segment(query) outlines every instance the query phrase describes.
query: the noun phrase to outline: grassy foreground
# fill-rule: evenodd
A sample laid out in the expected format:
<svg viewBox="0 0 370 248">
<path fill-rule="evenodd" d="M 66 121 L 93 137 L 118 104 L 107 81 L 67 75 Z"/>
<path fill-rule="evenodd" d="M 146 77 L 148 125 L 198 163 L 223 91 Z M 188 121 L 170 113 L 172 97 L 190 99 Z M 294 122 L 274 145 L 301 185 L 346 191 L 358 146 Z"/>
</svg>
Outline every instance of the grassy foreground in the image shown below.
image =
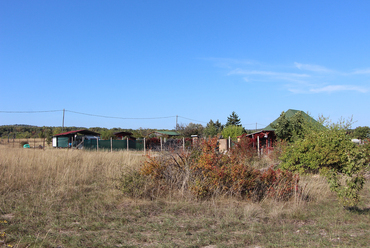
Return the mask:
<svg viewBox="0 0 370 248">
<path fill-rule="evenodd" d="M 0 148 L 0 247 L 193 247 L 321 247 L 325 246 L 346 247 L 368 247 L 370 243 L 370 183 L 366 182 L 365 189 L 361 192 L 363 201 L 358 209 L 348 210 L 343 209 L 329 190 L 324 179 L 317 177 L 301 178 L 301 185 L 310 197 L 307 201 L 293 199 L 288 202 L 279 202 L 269 199 L 256 203 L 227 198 L 222 198 L 200 201 L 175 197 L 150 201 L 125 198 L 115 186 L 122 173 L 129 168 L 136 168 L 144 158 L 141 153 L 113 152 L 94 152 L 48 149 L 44 150 Z"/>
</svg>

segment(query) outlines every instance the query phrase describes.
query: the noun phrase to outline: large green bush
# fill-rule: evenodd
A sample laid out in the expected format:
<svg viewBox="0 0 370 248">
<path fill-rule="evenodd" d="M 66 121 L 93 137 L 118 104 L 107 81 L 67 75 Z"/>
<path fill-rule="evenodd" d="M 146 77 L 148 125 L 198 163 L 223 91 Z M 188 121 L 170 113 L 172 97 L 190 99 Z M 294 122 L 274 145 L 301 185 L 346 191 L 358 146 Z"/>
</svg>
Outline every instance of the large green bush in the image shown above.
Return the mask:
<svg viewBox="0 0 370 248">
<path fill-rule="evenodd" d="M 339 199 L 344 207 L 352 207 L 357 205 L 359 201 L 359 191 L 363 188 L 364 180 L 364 174 L 366 167 L 366 155 L 365 146 L 358 146 L 351 142 L 350 137 L 346 135 L 346 130 L 345 126 L 340 124 L 328 126 L 326 129 L 317 129 L 313 128 L 306 132 L 304 136 L 288 146 L 281 157 L 281 168 L 284 169 L 301 173 L 320 173 L 327 177 L 331 190 L 337 193 Z"/>
<path fill-rule="evenodd" d="M 230 125 L 228 126 L 226 126 L 222 131 L 222 135 L 224 138 L 228 138 L 229 137 L 234 140 L 236 140 L 237 137 L 242 135 L 244 132 L 244 130 L 242 126 Z"/>
</svg>

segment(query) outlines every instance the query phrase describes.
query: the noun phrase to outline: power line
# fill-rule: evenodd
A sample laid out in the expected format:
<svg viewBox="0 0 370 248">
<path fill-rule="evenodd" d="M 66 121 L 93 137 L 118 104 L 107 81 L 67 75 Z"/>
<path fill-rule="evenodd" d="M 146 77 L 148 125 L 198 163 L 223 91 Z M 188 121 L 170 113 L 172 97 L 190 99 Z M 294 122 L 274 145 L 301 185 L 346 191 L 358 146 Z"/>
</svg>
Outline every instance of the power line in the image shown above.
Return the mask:
<svg viewBox="0 0 370 248">
<path fill-rule="evenodd" d="M 140 118 L 136 118 L 120 117 L 108 116 L 93 114 L 85 113 L 69 110 L 65 110 L 66 112 L 67 112 L 84 115 L 89 116 L 99 117 L 104 118 L 125 119 L 156 119 L 173 118 L 177 116 L 156 117 L 150 117 Z M 18 114 L 23 113 L 30 113 L 28 114 L 36 113 L 55 112 L 63 112 L 64 110 L 44 110 L 40 111 L 0 111 L 0 113 L 14 113 Z"/>
<path fill-rule="evenodd" d="M 44 111 L 0 111 L 0 113 L 37 113 L 52 112 L 61 112 L 64 110 L 46 110 Z"/>
<path fill-rule="evenodd" d="M 250 125 L 256 125 L 256 123 L 253 123 L 249 124 L 242 124 L 243 126 Z"/>
<path fill-rule="evenodd" d="M 117 119 L 121 119 L 128 120 L 128 119 L 135 120 L 155 119 L 160 119 L 177 118 L 179 117 L 184 119 L 201 123 L 206 123 L 208 122 L 193 119 L 181 116 L 175 116 L 155 117 L 141 117 L 143 118 L 137 117 L 136 118 L 130 117 L 124 117 L 110 116 L 94 114 L 80 112 L 69 110 L 65 110 L 66 113 L 67 112 L 88 116 L 98 117 L 103 118 Z M 64 110 L 43 110 L 41 111 L 0 111 L 0 113 L 13 113 L 20 114 L 25 113 L 29 114 L 36 113 L 57 112 L 63 112 Z M 255 123 L 251 124 L 245 124 L 248 125 L 254 125 Z"/>
<path fill-rule="evenodd" d="M 180 116 L 177 117 L 181 117 L 181 118 L 189 120 L 198 122 L 207 123 L 207 122 L 196 120 L 184 117 Z"/>
<path fill-rule="evenodd" d="M 177 116 L 156 117 L 152 117 L 140 118 L 136 118 L 120 117 L 107 116 L 101 115 L 91 114 L 79 112 L 69 110 L 65 110 L 68 112 L 78 114 L 89 116 L 99 117 L 104 118 L 121 119 L 158 119 L 173 118 Z"/>
</svg>

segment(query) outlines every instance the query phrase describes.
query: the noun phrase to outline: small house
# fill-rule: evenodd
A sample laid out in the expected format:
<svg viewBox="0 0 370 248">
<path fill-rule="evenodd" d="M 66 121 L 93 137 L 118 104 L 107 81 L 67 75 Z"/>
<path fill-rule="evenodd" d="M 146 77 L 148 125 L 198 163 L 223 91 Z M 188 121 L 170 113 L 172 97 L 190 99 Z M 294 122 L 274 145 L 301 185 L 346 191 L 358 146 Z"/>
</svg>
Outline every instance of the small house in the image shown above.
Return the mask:
<svg viewBox="0 0 370 248">
<path fill-rule="evenodd" d="M 134 134 L 130 132 L 121 131 L 123 132 L 115 132 L 114 135 L 118 138 L 116 139 L 123 140 L 128 138 L 130 140 L 136 140 L 136 138 L 132 136 Z"/>
<path fill-rule="evenodd" d="M 257 148 L 260 151 L 267 151 L 271 150 L 276 140 L 275 129 L 274 127 L 278 122 L 279 117 L 276 119 L 266 127 L 255 132 L 244 136 L 251 138 L 252 138 L 253 142 L 253 146 Z M 299 112 L 302 113 L 304 119 L 310 122 L 317 123 L 317 121 L 315 120 L 310 116 L 304 112 L 300 110 L 296 110 L 290 109 L 285 112 L 285 116 L 288 120 L 289 119 Z"/>
<path fill-rule="evenodd" d="M 153 136 L 160 137 L 171 138 L 175 136 L 179 136 L 180 134 L 174 131 L 155 131 L 149 134 L 150 136 L 155 135 Z"/>
<path fill-rule="evenodd" d="M 84 140 L 87 139 L 91 140 L 93 139 L 98 140 L 100 139 L 100 135 L 99 133 L 88 130 L 84 129 L 86 130 L 79 130 L 66 132 L 54 135 L 52 141 L 52 143 L 53 147 L 58 148 L 79 147 L 82 145 Z"/>
</svg>

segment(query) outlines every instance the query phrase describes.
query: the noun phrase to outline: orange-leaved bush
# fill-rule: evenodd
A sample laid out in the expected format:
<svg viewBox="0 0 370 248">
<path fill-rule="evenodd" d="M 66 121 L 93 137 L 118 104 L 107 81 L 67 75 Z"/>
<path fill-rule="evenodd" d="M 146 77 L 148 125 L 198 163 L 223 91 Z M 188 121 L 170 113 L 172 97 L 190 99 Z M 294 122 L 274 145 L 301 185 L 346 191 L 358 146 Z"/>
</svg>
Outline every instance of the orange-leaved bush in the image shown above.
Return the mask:
<svg viewBox="0 0 370 248">
<path fill-rule="evenodd" d="M 143 176 L 147 176 L 156 182 L 156 184 L 162 188 L 180 189 L 190 193 L 197 198 L 205 198 L 213 196 L 227 195 L 237 197 L 243 199 L 251 199 L 257 201 L 261 200 L 265 197 L 271 197 L 281 200 L 287 200 L 298 190 L 299 177 L 290 172 L 279 170 L 275 170 L 271 167 L 266 170 L 258 170 L 249 165 L 250 157 L 257 159 L 253 151 L 248 145 L 248 140 L 244 141 L 240 146 L 236 145 L 229 153 L 222 153 L 218 151 L 218 143 L 216 138 L 207 140 L 201 140 L 198 145 L 189 151 L 184 151 L 164 153 L 155 157 L 149 157 L 142 166 L 140 172 Z"/>
</svg>

